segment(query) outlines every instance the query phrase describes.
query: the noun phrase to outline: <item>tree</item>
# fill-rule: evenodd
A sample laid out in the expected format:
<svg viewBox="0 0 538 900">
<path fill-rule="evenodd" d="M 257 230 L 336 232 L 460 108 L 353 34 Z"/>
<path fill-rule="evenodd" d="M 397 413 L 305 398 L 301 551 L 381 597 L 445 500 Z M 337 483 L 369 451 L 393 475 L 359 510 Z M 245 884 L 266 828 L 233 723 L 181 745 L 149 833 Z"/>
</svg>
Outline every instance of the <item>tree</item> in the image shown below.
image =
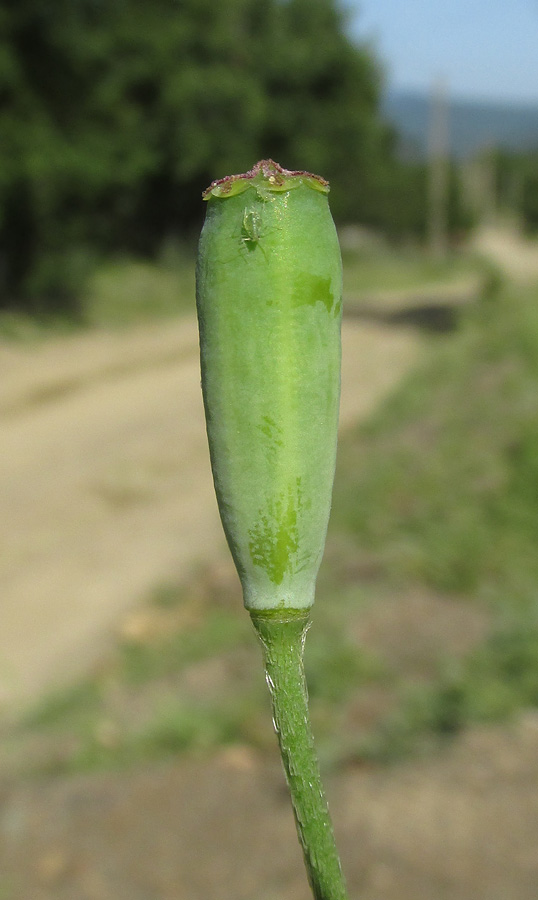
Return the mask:
<svg viewBox="0 0 538 900">
<path fill-rule="evenodd" d="M 200 192 L 213 177 L 249 168 L 259 157 L 272 156 L 287 167 L 308 168 L 332 180 L 332 207 L 337 218 L 378 222 L 393 161 L 390 132 L 377 115 L 381 73 L 370 52 L 352 43 L 338 0 L 229 0 L 225 5 L 209 0 L 23 0 L 6 0 L 0 14 L 0 239 L 3 250 L 0 271 L 0 305 L 17 303 L 33 310 L 72 303 L 77 292 L 79 249 L 87 246 L 101 253 L 120 250 L 153 255 L 168 234 L 191 231 L 201 220 Z"/>
</svg>

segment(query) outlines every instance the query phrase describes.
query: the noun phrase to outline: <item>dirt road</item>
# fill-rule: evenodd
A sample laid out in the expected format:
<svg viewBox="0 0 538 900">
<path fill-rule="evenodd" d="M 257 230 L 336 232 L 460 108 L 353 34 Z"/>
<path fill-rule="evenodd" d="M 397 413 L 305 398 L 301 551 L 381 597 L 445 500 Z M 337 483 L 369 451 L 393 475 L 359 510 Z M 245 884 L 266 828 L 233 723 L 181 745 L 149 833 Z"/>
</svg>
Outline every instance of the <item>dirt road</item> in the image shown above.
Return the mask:
<svg viewBox="0 0 538 900">
<path fill-rule="evenodd" d="M 472 242 L 472 249 L 490 259 L 505 272 L 508 277 L 521 284 L 527 284 L 535 282 L 538 278 L 538 243 L 534 240 L 525 239 L 515 230 L 508 227 L 493 226 L 488 228 L 481 229 L 475 236 Z"/>
<path fill-rule="evenodd" d="M 157 583 L 225 550 L 210 481 L 200 399 L 195 322 L 186 320 L 119 335 L 88 334 L 32 350 L 0 346 L 0 498 L 4 514 L 0 523 L 1 561 L 0 679 L 6 710 L 82 670 L 99 655 L 123 614 Z M 237 744 L 208 759 L 178 759 L 116 771 L 0 782 L 0 897 L 10 900 L 206 900 L 277 900 L 307 900 L 308 890 L 279 764 Z M 390 767 L 350 764 L 327 782 L 351 897 L 371 900 L 532 900 L 536 897 L 538 821 L 538 721 L 533 710 L 506 726 L 474 728 L 438 752 Z M 416 359 L 420 339 L 415 332 L 356 320 L 344 323 L 342 427 L 370 411 Z M 402 618 L 381 610 L 371 633 L 385 620 L 390 642 L 405 640 L 405 622 L 430 642 L 436 631 L 446 641 L 447 619 L 435 617 L 435 606 L 407 604 Z M 471 608 L 458 602 L 458 623 Z"/>
<path fill-rule="evenodd" d="M 311 900 L 280 766 L 259 757 L 247 748 L 231 747 L 211 760 L 179 760 L 136 769 L 23 782 L 0 795 L 0 870 L 8 900 L 254 900 Z M 538 869 L 536 838 L 538 831 L 538 795 L 536 791 L 538 729 L 535 715 L 528 714 L 509 728 L 476 728 L 428 759 L 416 759 L 395 767 L 366 767 L 347 770 L 327 782 L 344 868 L 354 900 L 536 900 Z"/>
<path fill-rule="evenodd" d="M 12 711 L 47 690 L 84 671 L 103 652 L 123 614 L 160 583 L 179 578 L 199 562 L 226 552 L 211 482 L 200 391 L 196 323 L 188 318 L 118 333 L 87 333 L 36 346 L 0 346 L 0 509 L 0 585 L 1 607 L 0 650 L 0 712 Z M 355 320 L 345 323 L 341 427 L 368 413 L 409 367 L 416 355 L 419 337 L 410 331 Z"/>
</svg>

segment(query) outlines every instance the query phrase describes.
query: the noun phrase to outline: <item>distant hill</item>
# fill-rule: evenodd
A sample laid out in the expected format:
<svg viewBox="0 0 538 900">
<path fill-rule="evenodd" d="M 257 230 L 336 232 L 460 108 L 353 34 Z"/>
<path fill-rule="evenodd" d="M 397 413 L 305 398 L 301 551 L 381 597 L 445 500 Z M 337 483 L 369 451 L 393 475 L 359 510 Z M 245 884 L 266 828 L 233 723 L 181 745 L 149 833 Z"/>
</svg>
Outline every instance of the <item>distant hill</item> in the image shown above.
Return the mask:
<svg viewBox="0 0 538 900">
<path fill-rule="evenodd" d="M 494 146 L 515 151 L 538 150 L 538 106 L 518 106 L 456 100 L 449 100 L 449 129 L 451 154 L 460 157 L 466 157 L 487 146 Z M 406 156 L 424 156 L 426 152 L 431 100 L 429 96 L 408 92 L 394 92 L 388 94 L 383 102 L 384 117 L 395 126 L 401 137 L 403 150 Z"/>
</svg>

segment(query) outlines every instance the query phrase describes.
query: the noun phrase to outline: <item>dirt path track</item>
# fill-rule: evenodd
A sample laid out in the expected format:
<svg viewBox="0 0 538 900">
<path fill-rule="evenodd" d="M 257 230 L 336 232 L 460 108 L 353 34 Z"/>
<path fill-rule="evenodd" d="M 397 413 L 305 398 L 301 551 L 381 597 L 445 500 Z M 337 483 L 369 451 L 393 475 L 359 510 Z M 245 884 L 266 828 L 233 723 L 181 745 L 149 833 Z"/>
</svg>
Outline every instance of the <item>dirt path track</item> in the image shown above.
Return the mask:
<svg viewBox="0 0 538 900">
<path fill-rule="evenodd" d="M 483 229 L 476 234 L 472 242 L 472 248 L 494 262 L 508 277 L 521 284 L 535 283 L 538 278 L 538 241 L 523 238 L 518 232 L 506 227 L 491 227 Z"/>
<path fill-rule="evenodd" d="M 124 612 L 166 579 L 177 578 L 203 560 L 226 552 L 211 484 L 200 391 L 196 323 L 189 318 L 120 333 L 88 333 L 33 347 L 0 346 L 0 509 L 0 585 L 1 607 L 0 650 L 0 710 L 12 710 L 88 667 L 102 652 Z M 418 338 L 411 331 L 355 321 L 345 323 L 341 427 L 367 414 L 415 360 Z"/>
</svg>

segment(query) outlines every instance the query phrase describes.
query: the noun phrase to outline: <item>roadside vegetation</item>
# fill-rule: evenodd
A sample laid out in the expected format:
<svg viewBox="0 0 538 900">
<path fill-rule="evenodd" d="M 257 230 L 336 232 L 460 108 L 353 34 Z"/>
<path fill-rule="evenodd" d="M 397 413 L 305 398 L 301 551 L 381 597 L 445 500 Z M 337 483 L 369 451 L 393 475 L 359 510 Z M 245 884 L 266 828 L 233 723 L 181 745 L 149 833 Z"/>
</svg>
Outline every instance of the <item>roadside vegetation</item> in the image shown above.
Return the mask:
<svg viewBox="0 0 538 900">
<path fill-rule="evenodd" d="M 389 585 L 396 597 L 413 585 L 439 596 L 458 598 L 460 604 L 482 610 L 489 621 L 487 633 L 462 659 L 445 657 L 433 682 L 406 689 L 396 712 L 389 716 L 370 743 L 371 752 L 392 756 L 414 745 L 425 735 L 453 734 L 470 723 L 506 717 L 523 707 L 538 706 L 538 606 L 536 602 L 538 515 L 538 400 L 535 388 L 538 371 L 538 313 L 536 288 L 524 291 L 508 288 L 469 311 L 459 333 L 434 349 L 426 363 L 409 378 L 366 427 L 348 435 L 342 444 L 334 510 L 333 527 L 351 538 L 359 552 L 359 566 L 376 572 L 376 581 Z"/>
<path fill-rule="evenodd" d="M 324 766 L 393 760 L 410 753 L 425 752 L 473 723 L 502 720 L 538 703 L 538 607 L 536 602 L 538 519 L 538 402 L 535 387 L 538 376 L 538 291 L 505 288 L 486 297 L 463 314 L 459 327 L 450 334 L 431 338 L 422 364 L 366 425 L 346 433 L 340 445 L 332 520 L 306 656 L 313 722 Z M 231 566 L 221 563 L 176 584 L 162 585 L 123 625 L 116 649 L 88 680 L 39 704 L 12 737 L 11 751 L 31 770 L 65 771 L 125 765 L 178 752 L 206 754 L 230 744 L 273 753 L 273 736 L 266 720 L 266 697 L 248 621 L 241 608 L 239 585 Z"/>
<path fill-rule="evenodd" d="M 381 243 L 381 245 L 343 251 L 344 273 L 344 297 L 356 297 L 375 300 L 376 294 L 396 293 L 400 291 L 422 290 L 433 286 L 449 286 L 468 278 L 486 278 L 489 273 L 488 267 L 484 262 L 468 252 L 462 251 L 454 252 L 443 258 L 435 258 L 420 245 L 408 247 Z"/>
<path fill-rule="evenodd" d="M 27 312 L 21 309 L 0 310 L 0 340 L 35 341 L 90 328 L 115 329 L 194 312 L 194 249 L 183 245 L 178 241 L 175 246 L 169 245 L 159 260 L 153 261 L 127 257 L 112 258 L 93 264 L 82 285 L 77 309 L 52 312 L 45 310 L 41 313 Z"/>
<path fill-rule="evenodd" d="M 143 260 L 126 256 L 113 258 L 96 263 L 84 286 L 77 311 L 33 313 L 18 309 L 0 310 L 0 340 L 34 341 L 89 328 L 123 328 L 149 321 L 186 314 L 194 314 L 195 300 L 194 269 L 195 246 L 177 241 L 167 244 L 157 260 Z M 421 248 L 399 248 L 383 243 L 379 246 L 345 252 L 345 293 L 354 299 L 375 299 L 376 293 L 420 290 L 435 284 L 449 287 L 463 279 L 475 279 L 476 283 L 487 276 L 487 270 L 482 261 L 467 253 L 457 253 L 444 260 L 434 260 Z"/>
</svg>

